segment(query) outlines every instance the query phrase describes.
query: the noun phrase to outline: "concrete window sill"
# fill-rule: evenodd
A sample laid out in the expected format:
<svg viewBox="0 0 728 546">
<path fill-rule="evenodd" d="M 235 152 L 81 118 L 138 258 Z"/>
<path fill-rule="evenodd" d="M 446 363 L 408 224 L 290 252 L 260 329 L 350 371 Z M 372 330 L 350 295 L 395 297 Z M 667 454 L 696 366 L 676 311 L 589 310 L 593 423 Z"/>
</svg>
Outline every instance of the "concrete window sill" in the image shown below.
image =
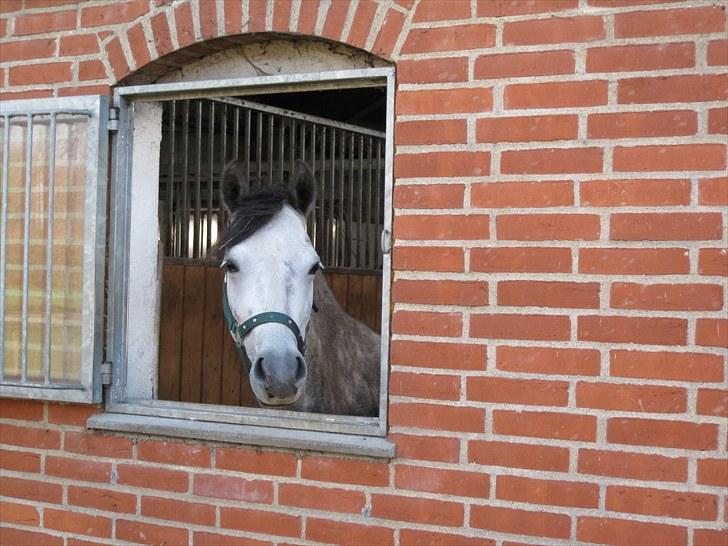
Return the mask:
<svg viewBox="0 0 728 546">
<path fill-rule="evenodd" d="M 389 459 L 395 457 L 395 445 L 386 438 L 348 434 L 233 424 L 205 422 L 161 417 L 144 416 L 118 413 L 104 413 L 92 416 L 87 422 L 87 427 L 94 430 L 201 440 L 257 446 L 309 451 L 327 452 L 366 457 Z"/>
</svg>

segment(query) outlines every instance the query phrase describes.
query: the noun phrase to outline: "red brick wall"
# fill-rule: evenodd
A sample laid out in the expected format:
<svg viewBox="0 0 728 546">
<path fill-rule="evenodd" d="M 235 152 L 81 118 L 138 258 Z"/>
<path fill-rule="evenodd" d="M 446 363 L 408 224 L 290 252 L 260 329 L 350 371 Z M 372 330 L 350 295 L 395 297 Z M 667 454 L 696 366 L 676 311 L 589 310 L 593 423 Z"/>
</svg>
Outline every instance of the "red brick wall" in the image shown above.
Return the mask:
<svg viewBox="0 0 728 546">
<path fill-rule="evenodd" d="M 283 451 L 259 451 L 193 442 L 164 444 L 139 436 L 108 436 L 84 432 L 85 408 L 5 400 L 0 403 L 2 544 L 72 544 L 128 542 L 222 544 L 320 543 L 374 544 L 526 544 L 561 543 L 718 545 L 727 541 L 726 360 L 726 214 L 727 52 L 725 3 L 715 0 L 466 0 L 326 1 L 148 0 L 125 2 L 42 0 L 0 1 L 0 77 L 3 99 L 105 92 L 119 80 L 168 52 L 218 36 L 266 30 L 314 34 L 366 49 L 397 64 L 394 297 L 390 401 L 390 435 L 399 456 L 390 463 Z"/>
</svg>

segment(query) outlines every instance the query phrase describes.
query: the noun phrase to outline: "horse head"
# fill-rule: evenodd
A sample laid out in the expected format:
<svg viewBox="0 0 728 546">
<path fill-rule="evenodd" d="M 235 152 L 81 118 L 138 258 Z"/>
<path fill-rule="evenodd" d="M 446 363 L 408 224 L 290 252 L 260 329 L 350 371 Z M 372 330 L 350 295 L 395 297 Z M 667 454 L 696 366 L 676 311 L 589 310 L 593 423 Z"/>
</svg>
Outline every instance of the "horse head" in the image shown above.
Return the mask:
<svg viewBox="0 0 728 546">
<path fill-rule="evenodd" d="M 312 310 L 314 277 L 320 266 L 320 260 L 306 232 L 305 219 L 313 208 L 316 196 L 316 187 L 312 173 L 304 162 L 298 160 L 289 184 L 248 192 L 248 182 L 244 176 L 244 164 L 238 161 L 230 161 L 222 173 L 223 202 L 228 212 L 229 221 L 213 251 L 225 272 L 224 296 L 226 319 L 238 347 L 244 349 L 250 362 L 249 378 L 252 389 L 259 402 L 265 406 L 288 407 L 299 399 L 305 387 L 307 372 L 305 353 L 305 337 Z"/>
</svg>

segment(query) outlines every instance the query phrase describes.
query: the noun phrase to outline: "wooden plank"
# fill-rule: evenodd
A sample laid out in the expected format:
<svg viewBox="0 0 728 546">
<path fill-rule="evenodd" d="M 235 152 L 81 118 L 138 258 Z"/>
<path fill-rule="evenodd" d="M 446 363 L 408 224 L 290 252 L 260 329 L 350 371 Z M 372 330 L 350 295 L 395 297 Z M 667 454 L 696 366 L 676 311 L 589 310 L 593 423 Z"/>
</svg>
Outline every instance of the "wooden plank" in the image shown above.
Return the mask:
<svg viewBox="0 0 728 546">
<path fill-rule="evenodd" d="M 184 317 L 182 332 L 182 347 L 180 393 L 180 400 L 187 402 L 201 402 L 202 347 L 202 335 L 204 322 L 205 296 L 203 287 L 205 282 L 205 268 L 200 266 L 187 266 L 185 270 Z"/>
<path fill-rule="evenodd" d="M 330 283 L 330 287 L 341 307 L 346 311 L 347 304 L 348 282 L 348 275 L 341 273 L 334 273 Z"/>
<path fill-rule="evenodd" d="M 363 319 L 362 296 L 363 298 L 362 289 L 362 283 L 363 275 L 348 275 L 347 283 L 348 281 L 347 303 L 346 307 L 347 311 L 350 315 L 358 320 L 362 321 Z"/>
<path fill-rule="evenodd" d="M 362 321 L 375 331 L 379 332 L 377 325 L 377 318 L 381 310 L 381 300 L 377 296 L 377 285 L 378 275 L 366 275 L 362 277 Z"/>
<path fill-rule="evenodd" d="M 242 363 L 240 364 L 241 371 L 240 401 L 240 406 L 247 407 L 259 407 L 257 400 L 252 390 L 250 383 L 248 374 L 246 373 Z"/>
<path fill-rule="evenodd" d="M 223 356 L 222 367 L 221 404 L 238 406 L 240 405 L 241 385 L 241 378 L 243 374 L 242 368 L 235 345 L 230 334 L 225 329 L 223 337 Z"/>
<path fill-rule="evenodd" d="M 223 350 L 223 335 L 225 335 L 224 320 L 222 310 L 222 293 L 223 271 L 216 267 L 205 267 L 204 325 L 201 333 L 203 340 L 201 385 L 201 399 L 203 403 L 217 404 L 221 403 L 222 370 Z"/>
<path fill-rule="evenodd" d="M 159 398 L 163 400 L 179 401 L 180 389 L 181 342 L 180 331 L 182 333 L 184 296 L 184 266 L 164 264 L 162 275 L 162 291 L 160 308 L 159 361 L 158 369 L 159 373 Z"/>
</svg>

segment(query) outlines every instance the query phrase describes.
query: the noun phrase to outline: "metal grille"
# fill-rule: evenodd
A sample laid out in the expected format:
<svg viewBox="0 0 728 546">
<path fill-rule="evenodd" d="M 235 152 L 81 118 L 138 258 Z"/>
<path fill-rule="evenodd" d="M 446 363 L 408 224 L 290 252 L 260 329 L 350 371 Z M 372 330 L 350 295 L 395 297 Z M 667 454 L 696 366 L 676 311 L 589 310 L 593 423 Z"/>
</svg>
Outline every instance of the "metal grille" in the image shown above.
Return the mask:
<svg viewBox="0 0 728 546">
<path fill-rule="evenodd" d="M 246 178 L 251 190 L 290 180 L 294 160 L 303 159 L 311 167 L 318 185 L 318 197 L 315 210 L 309 217 L 308 228 L 311 239 L 325 267 L 366 271 L 381 271 L 382 259 L 379 240 L 383 224 L 384 176 L 384 133 L 322 118 L 234 98 L 173 100 L 163 103 L 163 135 L 160 168 L 159 214 L 165 257 L 201 259 L 214 242 L 225 220 L 221 205 L 220 182 L 222 169 L 229 160 L 236 158 L 244 162 Z"/>
<path fill-rule="evenodd" d="M 103 288 L 104 193 L 99 180 L 101 170 L 106 176 L 106 157 L 100 153 L 107 148 L 105 121 L 108 116 L 105 99 L 100 96 L 39 101 L 9 101 L 0 108 L 0 291 L 0 394 L 74 401 L 99 400 L 100 391 L 93 389 L 94 362 L 100 362 L 102 312 L 100 296 Z"/>
</svg>

